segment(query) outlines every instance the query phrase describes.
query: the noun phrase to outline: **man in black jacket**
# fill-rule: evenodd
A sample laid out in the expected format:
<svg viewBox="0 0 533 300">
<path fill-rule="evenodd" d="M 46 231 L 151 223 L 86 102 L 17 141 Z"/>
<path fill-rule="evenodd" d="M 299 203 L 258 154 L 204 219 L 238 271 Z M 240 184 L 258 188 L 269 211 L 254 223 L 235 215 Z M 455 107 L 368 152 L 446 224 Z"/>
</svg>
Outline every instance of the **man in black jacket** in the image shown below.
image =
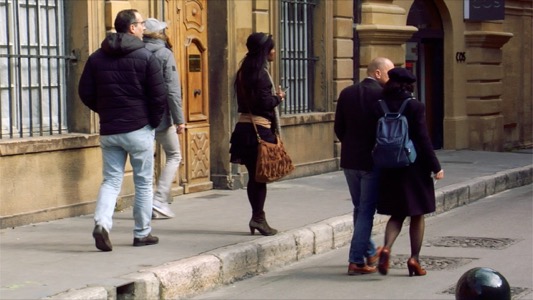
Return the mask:
<svg viewBox="0 0 533 300">
<path fill-rule="evenodd" d="M 98 195 L 94 218 L 95 226 L 93 232 L 96 248 L 105 251 L 112 251 L 112 246 L 109 236 L 112 225 L 112 218 L 117 198 L 120 192 L 126 160 L 129 156 L 134 175 L 135 195 L 133 214 L 135 220 L 133 246 L 157 245 L 159 239 L 151 234 L 152 199 L 154 130 L 160 123 L 165 110 L 167 91 L 160 63 L 145 47 L 142 38 L 144 27 L 143 18 L 137 10 L 129 9 L 118 13 L 114 24 L 117 32 L 107 36 L 101 44 L 101 48 L 94 52 L 88 59 L 79 83 L 79 95 L 83 103 L 100 116 L 100 143 L 103 159 L 103 180 Z"/>
<path fill-rule="evenodd" d="M 344 171 L 354 207 L 353 217 L 354 228 L 349 255 L 349 264 L 348 275 L 375 273 L 377 270 L 375 266 L 379 257 L 379 252 L 371 238 L 372 225 L 377 203 L 379 170 L 373 166 L 371 152 L 375 142 L 377 118 L 380 114 L 376 110 L 376 103 L 381 97 L 383 86 L 388 80 L 388 71 L 395 66 L 388 58 L 379 57 L 372 60 L 367 68 L 367 77 L 361 82 L 348 87 L 341 91 L 337 104 L 334 127 L 335 133 L 341 144 L 341 160 L 340 165 Z"/>
</svg>

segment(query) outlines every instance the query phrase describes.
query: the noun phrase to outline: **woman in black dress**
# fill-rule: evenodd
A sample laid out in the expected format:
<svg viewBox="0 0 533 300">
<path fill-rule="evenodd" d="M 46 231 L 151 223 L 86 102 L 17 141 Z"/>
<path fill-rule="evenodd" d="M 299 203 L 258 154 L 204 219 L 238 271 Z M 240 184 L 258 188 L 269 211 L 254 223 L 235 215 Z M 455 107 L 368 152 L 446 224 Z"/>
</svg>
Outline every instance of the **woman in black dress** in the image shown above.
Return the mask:
<svg viewBox="0 0 533 300">
<path fill-rule="evenodd" d="M 257 126 L 258 133 L 264 141 L 276 143 L 276 131 L 279 121 L 276 117 L 275 109 L 286 96 L 279 86 L 276 91 L 271 77 L 268 70 L 268 63 L 273 61 L 275 57 L 274 42 L 271 35 L 259 32 L 250 34 L 246 44 L 248 51 L 236 75 L 234 86 L 237 98 L 239 118 L 231 137 L 230 157 L 231 163 L 243 164 L 247 168 L 249 177 L 247 185 L 247 195 L 252 208 L 252 217 L 249 223 L 250 231 L 253 235 L 256 229 L 263 235 L 273 235 L 277 233 L 276 229 L 270 227 L 265 218 L 264 206 L 267 192 L 266 183 L 256 182 L 255 176 L 258 142 L 256 132 L 253 126 L 252 119 Z"/>
<path fill-rule="evenodd" d="M 409 136 L 414 143 L 417 154 L 416 161 L 407 167 L 390 169 L 382 169 L 380 177 L 380 193 L 377 208 L 377 213 L 391 216 L 386 226 L 384 246 L 381 251 L 378 265 L 378 269 L 381 274 L 386 275 L 389 267 L 390 251 L 402 228 L 404 220 L 409 216 L 410 220 L 409 232 L 411 249 L 411 256 L 407 263 L 410 276 L 414 275 L 423 276 L 427 272 L 419 265 L 419 255 L 423 240 L 425 224 L 424 215 L 435 211 L 435 194 L 432 173 L 435 179 L 441 179 L 445 176 L 433 149 L 428 132 L 425 119 L 425 105 L 414 98 L 407 103 L 404 111 L 409 127 Z M 413 92 L 413 84 L 416 80 L 415 76 L 409 71 L 403 68 L 395 68 L 388 71 L 389 81 L 384 85 L 383 98 L 391 112 L 398 111 L 404 100 L 411 97 Z"/>
</svg>

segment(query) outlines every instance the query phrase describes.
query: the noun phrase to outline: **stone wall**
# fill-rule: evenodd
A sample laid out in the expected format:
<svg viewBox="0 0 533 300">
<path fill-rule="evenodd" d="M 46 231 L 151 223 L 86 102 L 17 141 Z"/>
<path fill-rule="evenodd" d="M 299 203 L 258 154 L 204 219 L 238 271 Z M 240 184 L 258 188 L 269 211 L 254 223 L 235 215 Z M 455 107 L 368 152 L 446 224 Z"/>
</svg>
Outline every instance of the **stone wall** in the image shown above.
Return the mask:
<svg viewBox="0 0 533 300">
<path fill-rule="evenodd" d="M 57 136 L 7 140 L 0 140 L 0 228 L 92 213 L 101 180 L 101 156 L 98 141 L 98 118 L 78 100 L 77 83 L 88 56 L 98 48 L 107 31 L 111 30 L 114 17 L 119 10 L 134 7 L 145 17 L 161 15 L 161 1 L 131 0 L 96 1 L 95 0 L 65 1 L 65 14 L 67 51 L 76 55 L 79 59 L 69 65 L 68 99 L 67 104 L 69 133 Z M 532 2 L 528 0 L 507 0 L 505 20 L 490 22 L 465 22 L 463 18 L 463 2 L 455 0 L 435 0 L 443 21 L 444 39 L 444 148 L 449 149 L 471 149 L 497 151 L 533 145 L 532 91 Z M 354 71 L 363 79 L 368 61 L 377 56 L 388 56 L 397 65 L 403 65 L 405 60 L 405 42 L 417 29 L 406 25 L 406 18 L 413 0 L 368 0 L 362 2 L 362 22 L 356 26 L 360 44 L 360 57 L 353 57 L 353 0 L 337 0 L 316 2 L 313 38 L 317 57 L 314 104 L 316 109 L 313 113 L 283 116 L 282 121 L 285 144 L 298 167 L 290 177 L 300 177 L 338 170 L 338 158 L 340 146 L 333 133 L 333 115 L 338 95 L 343 88 L 353 83 Z M 208 2 L 210 145 L 211 178 L 216 188 L 239 188 L 245 186 L 248 176 L 244 167 L 229 163 L 229 138 L 237 116 L 232 90 L 233 76 L 246 52 L 245 39 L 253 31 L 269 32 L 277 36 L 277 1 L 257 0 L 217 0 Z M 133 182 L 128 168 L 118 207 L 130 205 L 133 192 Z M 462 63 L 455 60 L 455 52 L 466 52 L 466 61 Z M 277 64 L 272 64 L 272 73 L 278 77 Z M 360 66 L 360 70 L 352 70 L 354 60 Z"/>
</svg>

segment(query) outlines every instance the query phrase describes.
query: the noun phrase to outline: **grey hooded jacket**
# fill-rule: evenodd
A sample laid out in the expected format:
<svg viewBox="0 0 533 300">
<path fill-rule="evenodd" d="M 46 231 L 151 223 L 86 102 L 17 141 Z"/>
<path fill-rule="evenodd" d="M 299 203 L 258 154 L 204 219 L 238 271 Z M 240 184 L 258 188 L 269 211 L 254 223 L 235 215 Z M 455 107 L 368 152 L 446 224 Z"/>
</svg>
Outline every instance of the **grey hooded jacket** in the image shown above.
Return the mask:
<svg viewBox="0 0 533 300">
<path fill-rule="evenodd" d="M 167 99 L 168 103 L 168 108 L 164 115 L 160 125 L 156 129 L 156 131 L 162 131 L 175 124 L 184 124 L 185 122 L 182 106 L 181 88 L 179 78 L 179 72 L 172 51 L 165 46 L 165 42 L 159 39 L 145 38 L 144 40 L 146 47 L 159 61 L 163 70 L 165 81 L 168 91 L 168 95 Z"/>
</svg>

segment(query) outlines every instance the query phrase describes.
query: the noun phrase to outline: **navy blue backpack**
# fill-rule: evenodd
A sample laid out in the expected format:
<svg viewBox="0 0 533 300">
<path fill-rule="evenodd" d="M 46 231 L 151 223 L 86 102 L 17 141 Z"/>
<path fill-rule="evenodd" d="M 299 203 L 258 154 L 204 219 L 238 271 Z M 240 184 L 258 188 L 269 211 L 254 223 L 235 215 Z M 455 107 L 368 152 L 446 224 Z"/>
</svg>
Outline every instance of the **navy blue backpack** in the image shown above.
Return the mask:
<svg viewBox="0 0 533 300">
<path fill-rule="evenodd" d="M 407 98 L 402 104 L 398 112 L 390 112 L 384 100 L 378 100 L 384 114 L 378 121 L 376 133 L 376 142 L 372 152 L 373 161 L 376 166 L 382 168 L 393 168 L 406 167 L 415 161 L 417 154 L 414 145 L 409 137 L 408 128 L 408 123 L 406 118 L 403 114 L 406 105 L 412 98 Z"/>
</svg>

